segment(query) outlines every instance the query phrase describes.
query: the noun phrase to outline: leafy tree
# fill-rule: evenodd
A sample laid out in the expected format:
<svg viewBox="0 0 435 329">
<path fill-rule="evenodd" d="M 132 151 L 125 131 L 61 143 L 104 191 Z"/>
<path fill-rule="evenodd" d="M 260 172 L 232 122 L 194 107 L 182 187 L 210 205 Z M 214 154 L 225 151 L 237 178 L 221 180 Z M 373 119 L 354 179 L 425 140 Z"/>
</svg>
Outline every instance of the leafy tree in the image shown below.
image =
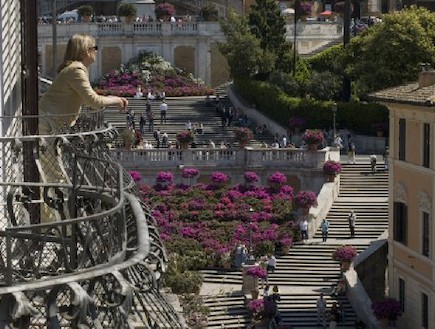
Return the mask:
<svg viewBox="0 0 435 329">
<path fill-rule="evenodd" d="M 331 100 L 338 99 L 342 88 L 342 81 L 340 77 L 328 71 L 317 73 L 319 72 L 313 72 L 310 82 L 310 93 L 314 98 L 322 100 Z"/>
<path fill-rule="evenodd" d="M 232 77 L 235 79 L 252 78 L 260 71 L 272 71 L 274 58 L 272 54 L 266 50 L 261 49 L 260 39 L 251 33 L 247 20 L 244 16 L 237 15 L 234 11 L 230 11 L 225 20 L 221 20 L 221 28 L 226 37 L 226 42 L 219 43 L 219 49 L 226 58 L 231 70 Z"/>
<path fill-rule="evenodd" d="M 291 72 L 293 66 L 292 49 L 292 44 L 287 42 L 285 37 L 286 33 L 285 20 L 281 15 L 280 10 L 275 0 L 265 0 L 261 1 L 257 1 L 253 7 L 249 16 L 249 25 L 253 34 L 257 36 L 261 40 L 260 43 L 262 49 L 269 55 L 269 59 L 274 61 L 273 69 L 269 71 L 260 71 L 258 76 L 261 80 L 267 78 L 274 69 L 279 69 L 285 72 Z M 268 65 L 266 68 L 269 69 Z"/>
<path fill-rule="evenodd" d="M 345 60 L 346 71 L 355 83 L 355 87 L 361 94 L 405 83 L 416 79 L 422 62 L 435 63 L 435 14 L 421 7 L 412 6 L 402 11 L 383 16 L 383 22 L 368 29 L 359 37 L 353 38 L 347 50 L 347 56 Z"/>
</svg>

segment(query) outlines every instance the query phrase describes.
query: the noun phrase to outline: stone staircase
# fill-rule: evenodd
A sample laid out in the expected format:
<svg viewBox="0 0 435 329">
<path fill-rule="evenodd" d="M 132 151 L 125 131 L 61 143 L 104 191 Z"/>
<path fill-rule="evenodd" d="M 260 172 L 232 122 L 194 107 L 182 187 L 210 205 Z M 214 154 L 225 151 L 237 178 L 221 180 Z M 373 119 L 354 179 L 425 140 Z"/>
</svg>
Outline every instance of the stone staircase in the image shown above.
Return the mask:
<svg viewBox="0 0 435 329">
<path fill-rule="evenodd" d="M 278 306 L 285 324 L 291 325 L 295 328 L 316 328 L 316 301 L 320 293 L 324 293 L 329 308 L 333 301 L 343 303 L 345 313 L 345 322 L 339 323 L 338 328 L 353 328 L 356 320 L 356 315 L 346 296 L 335 297 L 331 296 L 333 285 L 337 283 L 341 273 L 337 262 L 332 260 L 331 256 L 336 247 L 343 244 L 351 244 L 356 247 L 359 253 L 365 250 L 373 240 L 377 239 L 387 228 L 388 220 L 388 172 L 380 171 L 374 174 L 370 172 L 369 161 L 364 163 L 352 164 L 344 164 L 340 179 L 340 194 L 328 213 L 327 218 L 330 223 L 330 232 L 327 242 L 321 242 L 321 230 L 317 230 L 307 244 L 298 243 L 290 250 L 288 255 L 278 257 L 277 271 L 269 276 L 269 284 L 273 285 L 277 284 L 281 293 L 281 299 Z M 226 271 L 204 270 L 204 285 L 221 287 L 221 291 L 215 295 L 204 296 L 205 303 L 210 309 L 209 323 L 208 328 L 246 328 L 249 324 L 248 312 L 243 308 L 244 298 L 240 291 L 242 284 L 242 278 L 240 271 Z M 346 217 L 352 208 L 357 216 L 355 238 L 351 239 Z M 224 288 L 230 286 L 231 294 L 226 293 Z"/>
<path fill-rule="evenodd" d="M 189 120 L 193 125 L 194 123 L 203 124 L 203 134 L 195 134 L 195 142 L 198 147 L 208 147 L 211 139 L 218 148 L 222 140 L 223 142 L 235 144 L 234 132 L 234 128 L 237 121 L 235 117 L 231 126 L 222 127 L 221 118 L 214 106 L 209 106 L 205 104 L 205 97 L 202 96 L 198 97 L 195 96 L 191 97 L 166 97 L 166 103 L 168 104 L 167 119 L 166 124 L 160 124 L 160 117 L 159 106 L 162 101 L 156 100 L 152 101 L 152 109 L 154 113 L 154 130 L 159 129 L 162 134 L 166 132 L 171 142 L 175 143 L 177 133 L 186 129 L 186 124 Z M 117 128 L 119 132 L 127 127 L 126 115 L 113 108 L 108 108 L 105 112 L 105 120 Z M 129 98 L 129 111 L 134 110 L 135 116 L 135 127 L 139 130 L 139 123 L 140 115 L 145 113 L 146 98 Z M 269 134 L 259 136 L 255 136 L 248 146 L 259 146 L 263 140 L 270 144 L 273 140 L 273 136 Z M 143 139 L 149 141 L 156 147 L 153 131 L 148 131 L 148 123 L 146 123 Z M 216 91 L 220 95 L 221 101 L 225 104 L 230 104 L 226 96 L 226 88 L 221 88 Z M 114 147 L 122 147 L 123 143 L 120 136 L 112 145 Z M 255 123 L 251 122 L 250 128 L 255 128 Z"/>
</svg>

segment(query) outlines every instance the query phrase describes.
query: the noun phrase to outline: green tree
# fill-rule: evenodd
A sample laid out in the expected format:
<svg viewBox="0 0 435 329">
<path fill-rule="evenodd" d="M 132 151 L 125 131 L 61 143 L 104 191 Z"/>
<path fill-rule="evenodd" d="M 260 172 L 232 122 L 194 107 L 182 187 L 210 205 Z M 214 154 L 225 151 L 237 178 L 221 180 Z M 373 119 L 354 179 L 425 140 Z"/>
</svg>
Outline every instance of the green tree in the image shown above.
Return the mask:
<svg viewBox="0 0 435 329">
<path fill-rule="evenodd" d="M 268 78 L 271 72 L 276 69 L 286 72 L 291 72 L 293 66 L 292 49 L 292 44 L 286 41 L 286 26 L 285 21 L 280 12 L 279 6 L 275 0 L 264 0 L 256 2 L 249 15 L 249 25 L 253 34 L 260 39 L 260 46 L 273 62 L 273 67 L 271 68 L 267 66 L 265 67 L 266 71 L 260 71 L 258 75 L 259 79 L 264 79 Z"/>
<path fill-rule="evenodd" d="M 261 48 L 260 39 L 251 33 L 246 17 L 238 15 L 234 12 L 230 11 L 225 20 L 221 20 L 221 28 L 226 37 L 226 41 L 218 44 L 220 50 L 227 60 L 230 67 L 232 77 L 236 79 L 253 78 L 260 71 L 272 71 L 274 57 L 268 52 Z"/>
<path fill-rule="evenodd" d="M 382 23 L 373 26 L 359 37 L 353 38 L 347 50 L 347 55 L 344 64 L 347 72 L 354 82 L 355 89 L 361 94 L 405 83 L 416 79 L 422 62 L 435 63 L 435 14 L 421 7 L 411 6 L 411 7 L 396 13 L 384 15 Z"/>
</svg>

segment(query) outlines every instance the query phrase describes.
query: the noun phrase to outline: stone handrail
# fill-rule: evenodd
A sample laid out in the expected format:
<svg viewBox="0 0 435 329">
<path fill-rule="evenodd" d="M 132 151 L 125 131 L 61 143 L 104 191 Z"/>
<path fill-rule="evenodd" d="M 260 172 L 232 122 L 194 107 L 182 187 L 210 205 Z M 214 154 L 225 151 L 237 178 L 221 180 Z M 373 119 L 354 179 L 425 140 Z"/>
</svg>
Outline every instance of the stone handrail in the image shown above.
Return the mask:
<svg viewBox="0 0 435 329">
<path fill-rule="evenodd" d="M 150 168 L 173 168 L 181 165 L 196 166 L 219 166 L 223 165 L 227 166 L 248 167 L 256 166 L 261 167 L 272 167 L 276 168 L 285 167 L 320 169 L 325 161 L 330 158 L 335 158 L 336 151 L 328 147 L 316 152 L 309 151 L 299 148 L 288 148 L 272 149 L 252 148 L 248 147 L 244 149 L 238 148 L 219 149 L 207 148 L 181 149 L 135 149 L 131 150 L 121 149 L 113 149 L 112 152 L 115 158 L 127 168 L 132 167 L 139 169 Z"/>
</svg>

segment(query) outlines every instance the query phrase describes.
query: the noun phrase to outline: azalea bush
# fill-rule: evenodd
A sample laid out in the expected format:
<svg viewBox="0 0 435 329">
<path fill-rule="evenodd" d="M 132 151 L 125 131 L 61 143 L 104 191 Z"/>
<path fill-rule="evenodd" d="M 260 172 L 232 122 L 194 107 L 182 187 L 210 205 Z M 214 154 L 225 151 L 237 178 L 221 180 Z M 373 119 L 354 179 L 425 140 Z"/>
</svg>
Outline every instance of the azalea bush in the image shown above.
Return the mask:
<svg viewBox="0 0 435 329">
<path fill-rule="evenodd" d="M 372 305 L 372 309 L 377 319 L 388 319 L 392 321 L 396 320 L 399 315 L 401 315 L 401 306 L 399 301 L 393 298 L 385 298 L 385 299 L 378 301 L 373 302 Z"/>
<path fill-rule="evenodd" d="M 248 309 L 251 313 L 256 314 L 263 312 L 265 300 L 263 299 L 254 299 L 249 302 L 247 306 Z"/>
<path fill-rule="evenodd" d="M 199 172 L 197 169 L 193 168 L 183 168 L 181 173 L 183 178 L 193 178 L 197 176 L 198 176 Z"/>
<path fill-rule="evenodd" d="M 140 182 L 142 180 L 142 176 L 140 172 L 136 171 L 130 171 L 128 172 L 132 178 L 134 182 Z"/>
<path fill-rule="evenodd" d="M 318 144 L 322 143 L 324 139 L 324 135 L 322 131 L 320 130 L 306 130 L 303 136 L 303 141 L 307 144 Z"/>
<path fill-rule="evenodd" d="M 234 135 L 236 140 L 240 143 L 247 143 L 251 140 L 253 139 L 253 133 L 251 129 L 244 127 L 236 127 L 234 130 Z"/>
<path fill-rule="evenodd" d="M 300 191 L 296 196 L 295 200 L 297 205 L 302 208 L 311 207 L 317 207 L 318 203 L 316 194 L 312 191 Z"/>
<path fill-rule="evenodd" d="M 158 4 L 155 8 L 155 14 L 158 19 L 159 19 L 165 16 L 169 16 L 170 17 L 175 15 L 175 8 L 172 4 L 168 3 L 160 3 L 162 4 Z"/>
<path fill-rule="evenodd" d="M 261 179 L 260 178 L 255 172 L 245 172 L 244 177 L 245 182 L 248 184 L 252 184 L 257 182 Z"/>
<path fill-rule="evenodd" d="M 353 246 L 349 245 L 345 245 L 340 247 L 339 247 L 334 251 L 332 255 L 332 259 L 338 261 L 352 261 L 357 255 L 357 251 Z"/>
<path fill-rule="evenodd" d="M 281 185 L 287 182 L 287 178 L 286 175 L 281 172 L 275 172 L 268 177 L 268 181 L 269 183 L 273 183 Z"/>
<path fill-rule="evenodd" d="M 187 131 L 182 131 L 176 134 L 176 140 L 180 142 L 182 144 L 188 144 L 194 141 L 194 135 L 192 131 L 185 130 Z"/>
<path fill-rule="evenodd" d="M 254 266 L 247 269 L 246 274 L 247 275 L 261 279 L 266 279 L 267 277 L 267 271 L 262 267 L 258 266 Z"/>
<path fill-rule="evenodd" d="M 341 163 L 336 161 L 330 160 L 329 160 L 325 162 L 323 166 L 323 171 L 328 174 L 337 174 L 341 172 L 342 171 L 342 167 Z"/>
<path fill-rule="evenodd" d="M 254 254 L 259 250 L 257 246 L 267 241 L 273 246 L 277 245 L 283 241 L 290 246 L 299 235 L 299 228 L 294 221 L 292 205 L 294 197 L 292 187 L 284 184 L 278 189 L 272 189 L 266 186 L 248 186 L 244 184 L 226 185 L 216 188 L 215 182 L 227 182 L 229 178 L 226 174 L 215 172 L 212 176 L 214 180 L 207 184 L 198 183 L 191 186 L 182 184 L 174 184 L 174 178 L 162 188 L 158 184 L 153 186 L 139 184 L 141 194 L 145 204 L 149 205 L 151 212 L 157 223 L 161 237 L 169 254 L 181 255 L 180 261 L 187 269 L 212 268 L 221 266 L 223 260 L 233 258 L 237 245 L 242 244 L 249 245 L 251 235 Z"/>
<path fill-rule="evenodd" d="M 121 65 L 119 69 L 111 71 L 95 82 L 94 87 L 97 93 L 104 95 L 112 95 L 130 97 L 135 96 L 139 85 L 145 91 L 153 93 L 164 91 L 167 97 L 182 96 L 200 96 L 211 95 L 215 93 L 214 89 L 205 86 L 203 82 L 194 77 L 193 75 L 173 66 L 161 57 L 151 52 L 141 52 L 138 56 L 133 58 L 125 65 Z"/>
<path fill-rule="evenodd" d="M 211 178 L 212 182 L 215 183 L 225 183 L 229 181 L 229 176 L 222 172 L 213 172 Z"/>
<path fill-rule="evenodd" d="M 157 183 L 163 183 L 172 184 L 174 177 L 174 176 L 171 172 L 167 172 L 161 171 L 163 172 L 159 172 L 156 178 Z"/>
</svg>

